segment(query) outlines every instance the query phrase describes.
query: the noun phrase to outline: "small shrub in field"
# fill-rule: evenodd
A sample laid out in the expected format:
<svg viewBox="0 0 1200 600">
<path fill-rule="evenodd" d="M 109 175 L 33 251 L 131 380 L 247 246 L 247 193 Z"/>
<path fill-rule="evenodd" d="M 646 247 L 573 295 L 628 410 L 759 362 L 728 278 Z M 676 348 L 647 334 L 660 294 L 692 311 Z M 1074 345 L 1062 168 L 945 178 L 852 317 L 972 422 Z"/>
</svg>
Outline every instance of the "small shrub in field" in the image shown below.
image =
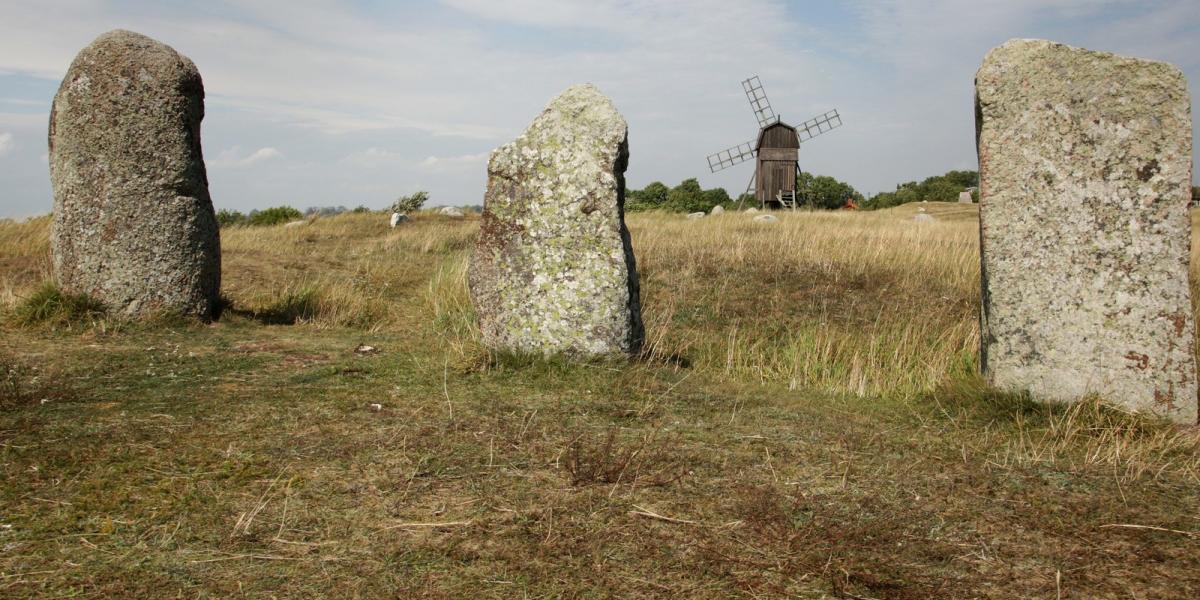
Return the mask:
<svg viewBox="0 0 1200 600">
<path fill-rule="evenodd" d="M 46 284 L 35 292 L 16 307 L 14 314 L 15 321 L 21 325 L 45 324 L 64 325 L 89 321 L 102 317 L 105 313 L 105 306 L 100 302 L 84 294 L 66 294 L 52 284 Z"/>
<path fill-rule="evenodd" d="M 247 223 L 247 216 L 239 211 L 225 209 L 221 209 L 216 214 L 218 225 L 223 228 L 232 226 L 243 225 Z"/>
<path fill-rule="evenodd" d="M 667 485 L 681 478 L 687 471 L 681 458 L 672 453 L 672 447 L 652 434 L 638 441 L 624 443 L 617 439 L 617 429 L 610 429 L 603 441 L 593 441 L 582 435 L 574 439 L 567 449 L 565 467 L 573 486 L 584 486 L 594 484 L 624 484 L 634 488 L 640 481 L 643 485 L 654 486 Z M 678 441 L 672 437 L 668 441 Z"/>
<path fill-rule="evenodd" d="M 303 214 L 298 210 L 289 206 L 280 206 L 266 209 L 259 211 L 252 211 L 247 220 L 247 224 L 253 226 L 265 226 L 276 225 L 296 220 L 302 218 Z"/>
<path fill-rule="evenodd" d="M 418 191 L 410 195 L 398 198 L 391 206 L 391 212 L 408 213 L 419 210 L 425 203 L 428 199 L 428 193 L 424 191 Z"/>
</svg>

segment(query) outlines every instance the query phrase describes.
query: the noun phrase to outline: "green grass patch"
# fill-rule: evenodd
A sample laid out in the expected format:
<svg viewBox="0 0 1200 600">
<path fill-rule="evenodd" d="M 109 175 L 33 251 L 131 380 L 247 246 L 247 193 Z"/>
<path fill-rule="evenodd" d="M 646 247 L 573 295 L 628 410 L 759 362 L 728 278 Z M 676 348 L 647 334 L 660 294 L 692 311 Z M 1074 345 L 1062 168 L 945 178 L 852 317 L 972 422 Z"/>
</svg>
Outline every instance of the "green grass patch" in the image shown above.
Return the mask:
<svg viewBox="0 0 1200 600">
<path fill-rule="evenodd" d="M 82 326 L 92 324 L 105 316 L 106 310 L 103 303 L 85 294 L 72 294 L 61 291 L 57 286 L 47 283 L 35 291 L 14 308 L 12 317 L 16 324 L 24 326 L 41 325 L 60 327 Z"/>
</svg>

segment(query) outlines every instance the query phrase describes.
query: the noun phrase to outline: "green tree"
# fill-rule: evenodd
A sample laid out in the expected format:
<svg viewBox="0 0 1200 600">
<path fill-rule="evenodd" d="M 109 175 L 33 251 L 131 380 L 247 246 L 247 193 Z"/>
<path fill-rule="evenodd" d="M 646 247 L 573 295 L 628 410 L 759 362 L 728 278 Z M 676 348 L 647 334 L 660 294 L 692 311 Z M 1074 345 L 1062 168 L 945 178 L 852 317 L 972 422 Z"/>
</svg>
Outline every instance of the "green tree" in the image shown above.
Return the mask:
<svg viewBox="0 0 1200 600">
<path fill-rule="evenodd" d="M 405 213 L 414 212 L 420 209 L 428 199 L 429 195 L 426 191 L 418 191 L 412 194 L 398 198 L 390 207 L 391 212 Z"/>
<path fill-rule="evenodd" d="M 239 211 L 224 209 L 217 211 L 216 216 L 219 227 L 227 227 L 246 224 L 247 216 Z"/>
<path fill-rule="evenodd" d="M 660 209 L 665 208 L 666 199 L 670 189 L 663 183 L 656 181 L 649 184 L 641 190 L 631 189 L 626 190 L 626 209 L 631 211 Z"/>
<path fill-rule="evenodd" d="M 666 208 L 678 212 L 696 212 L 705 210 L 703 191 L 697 179 L 689 178 L 670 190 L 666 200 Z"/>
<path fill-rule="evenodd" d="M 853 198 L 857 201 L 861 199 L 861 195 L 851 186 L 832 177 L 823 175 L 814 177 L 807 191 L 807 200 L 814 208 L 835 209 L 845 206 L 847 198 Z"/>
<path fill-rule="evenodd" d="M 713 207 L 720 205 L 727 206 L 731 204 L 732 200 L 727 191 L 723 188 L 712 188 L 714 189 L 705 190 L 702 194 L 704 204 L 706 208 L 702 210 L 711 211 Z"/>
</svg>

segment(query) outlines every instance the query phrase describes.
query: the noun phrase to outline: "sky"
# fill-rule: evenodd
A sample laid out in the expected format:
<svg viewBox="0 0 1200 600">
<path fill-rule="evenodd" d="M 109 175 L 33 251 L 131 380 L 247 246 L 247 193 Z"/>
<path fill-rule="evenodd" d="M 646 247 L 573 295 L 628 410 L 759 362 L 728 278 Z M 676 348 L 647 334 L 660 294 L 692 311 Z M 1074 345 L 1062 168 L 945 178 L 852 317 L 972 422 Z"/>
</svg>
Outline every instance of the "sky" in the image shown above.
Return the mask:
<svg viewBox="0 0 1200 600">
<path fill-rule="evenodd" d="M 1194 87 L 1200 79 L 1200 0 L 875 0 L 871 1 L 687 0 L 359 0 L 348 2 L 293 0 L 219 1 L 4 0 L 0 7 L 0 218 L 48 213 L 53 203 L 47 164 L 46 133 L 50 103 L 75 54 L 102 32 L 121 27 L 154 37 L 194 60 L 204 79 L 207 106 L 201 134 L 214 206 L 245 211 L 279 205 L 387 207 L 395 198 L 421 189 L 430 192 L 430 205 L 481 205 L 489 152 L 519 135 L 554 96 L 574 83 L 591 82 L 612 99 L 629 124 L 629 187 L 639 188 L 655 180 L 674 186 L 687 177 L 736 194 L 747 187 L 752 162 L 710 174 L 705 156 L 756 137 L 758 126 L 739 82 L 758 74 L 773 108 L 785 122 L 797 123 L 836 108 L 845 125 L 803 144 L 800 168 L 844 180 L 868 195 L 953 169 L 975 169 L 973 77 L 987 51 L 1011 38 L 1038 38 L 1176 64 Z"/>
</svg>

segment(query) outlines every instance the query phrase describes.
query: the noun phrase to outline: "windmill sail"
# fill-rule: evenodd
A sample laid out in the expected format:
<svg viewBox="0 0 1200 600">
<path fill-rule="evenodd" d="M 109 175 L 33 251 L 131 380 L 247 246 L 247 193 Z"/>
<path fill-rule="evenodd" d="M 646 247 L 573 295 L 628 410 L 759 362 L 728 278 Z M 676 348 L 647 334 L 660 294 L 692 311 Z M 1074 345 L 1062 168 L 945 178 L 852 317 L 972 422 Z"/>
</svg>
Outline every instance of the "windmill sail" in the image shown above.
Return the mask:
<svg viewBox="0 0 1200 600">
<path fill-rule="evenodd" d="M 708 156 L 708 162 L 711 172 L 715 172 L 745 161 L 750 159 L 756 156 L 755 141 L 750 141 Z"/>
<path fill-rule="evenodd" d="M 835 109 L 807 121 L 796 127 L 797 137 L 801 143 L 824 133 L 842 125 L 842 122 L 837 110 Z"/>
<path fill-rule="evenodd" d="M 758 76 L 754 76 L 742 82 L 743 87 L 752 108 L 759 123 L 760 128 L 773 124 L 779 121 L 779 117 L 775 114 L 768 101 Z"/>
</svg>

